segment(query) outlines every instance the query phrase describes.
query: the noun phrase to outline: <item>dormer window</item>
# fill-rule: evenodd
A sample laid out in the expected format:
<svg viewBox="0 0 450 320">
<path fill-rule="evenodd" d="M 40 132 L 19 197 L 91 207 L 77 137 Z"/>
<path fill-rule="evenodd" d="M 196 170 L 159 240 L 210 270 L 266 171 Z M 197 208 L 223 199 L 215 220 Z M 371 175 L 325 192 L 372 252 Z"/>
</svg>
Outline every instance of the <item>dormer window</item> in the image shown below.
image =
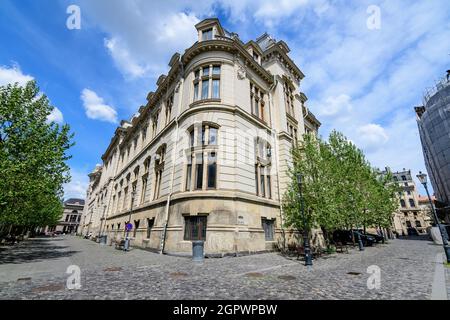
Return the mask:
<svg viewBox="0 0 450 320">
<path fill-rule="evenodd" d="M 213 36 L 213 29 L 211 28 L 209 29 L 203 30 L 202 33 L 202 40 L 204 41 L 208 40 L 212 40 Z"/>
</svg>

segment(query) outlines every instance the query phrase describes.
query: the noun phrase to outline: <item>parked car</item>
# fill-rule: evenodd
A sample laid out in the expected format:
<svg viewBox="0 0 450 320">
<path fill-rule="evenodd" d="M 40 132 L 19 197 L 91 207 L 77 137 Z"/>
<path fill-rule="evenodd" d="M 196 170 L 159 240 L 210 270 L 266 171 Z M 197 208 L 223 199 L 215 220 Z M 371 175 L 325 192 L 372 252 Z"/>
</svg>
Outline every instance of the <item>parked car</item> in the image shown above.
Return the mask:
<svg viewBox="0 0 450 320">
<path fill-rule="evenodd" d="M 358 238 L 358 234 L 362 241 L 364 246 L 372 246 L 376 241 L 375 237 L 372 236 L 368 234 L 364 234 L 356 230 L 353 231 L 355 238 L 355 242 Z"/>
<path fill-rule="evenodd" d="M 357 230 L 362 234 L 365 235 L 369 236 L 373 238 L 374 238 L 376 243 L 383 242 L 384 240 L 384 236 L 377 234 L 364 232 L 362 229 Z"/>
<path fill-rule="evenodd" d="M 336 230 L 333 234 L 333 239 L 335 242 L 339 242 L 345 245 L 346 244 L 353 244 L 353 237 L 354 235 L 355 243 L 357 243 L 358 239 L 358 235 L 359 235 L 362 241 L 364 246 L 372 246 L 376 241 L 376 240 L 373 236 L 365 234 L 362 233 L 357 230 L 349 231 L 351 230 Z"/>
</svg>

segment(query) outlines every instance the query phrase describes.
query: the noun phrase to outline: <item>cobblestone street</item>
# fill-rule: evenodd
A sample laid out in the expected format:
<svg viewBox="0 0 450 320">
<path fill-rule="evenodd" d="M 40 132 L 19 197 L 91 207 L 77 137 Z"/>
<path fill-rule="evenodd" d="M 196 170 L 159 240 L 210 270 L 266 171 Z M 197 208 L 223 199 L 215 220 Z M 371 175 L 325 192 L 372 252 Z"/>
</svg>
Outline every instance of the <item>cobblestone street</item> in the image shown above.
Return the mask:
<svg viewBox="0 0 450 320">
<path fill-rule="evenodd" d="M 362 252 L 352 248 L 349 253 L 330 255 L 314 261 L 314 266 L 308 270 L 296 257 L 284 257 L 277 253 L 269 253 L 231 258 L 207 259 L 202 263 L 194 263 L 188 258 L 165 256 L 137 249 L 125 252 L 72 236 L 63 236 L 52 239 L 46 238 L 32 239 L 10 248 L 0 248 L 0 299 L 237 299 L 241 300 L 248 299 L 430 299 L 436 264 L 436 255 L 442 251 L 441 246 L 437 246 L 426 240 L 392 240 L 387 244 L 371 247 Z M 78 265 L 81 270 L 81 289 L 66 289 L 67 270 L 68 265 Z M 366 268 L 375 264 L 381 268 L 381 288 L 368 290 L 367 281 L 370 275 Z"/>
</svg>

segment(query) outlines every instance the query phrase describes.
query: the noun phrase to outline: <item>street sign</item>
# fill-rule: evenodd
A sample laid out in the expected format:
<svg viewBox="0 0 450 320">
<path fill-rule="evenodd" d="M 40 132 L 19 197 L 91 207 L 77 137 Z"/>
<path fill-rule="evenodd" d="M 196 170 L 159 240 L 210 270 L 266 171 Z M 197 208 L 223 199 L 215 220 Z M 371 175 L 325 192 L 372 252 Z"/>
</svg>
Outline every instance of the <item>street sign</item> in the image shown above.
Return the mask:
<svg viewBox="0 0 450 320">
<path fill-rule="evenodd" d="M 126 230 L 129 231 L 133 228 L 133 225 L 131 223 L 127 223 L 126 226 Z"/>
</svg>

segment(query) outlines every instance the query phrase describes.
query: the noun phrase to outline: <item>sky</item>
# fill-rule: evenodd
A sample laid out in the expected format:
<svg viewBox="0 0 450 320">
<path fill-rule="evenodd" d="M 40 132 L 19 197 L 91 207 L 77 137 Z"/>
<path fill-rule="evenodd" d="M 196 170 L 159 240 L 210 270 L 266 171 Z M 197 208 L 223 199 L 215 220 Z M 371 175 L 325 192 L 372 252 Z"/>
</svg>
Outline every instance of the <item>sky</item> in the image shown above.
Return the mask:
<svg viewBox="0 0 450 320">
<path fill-rule="evenodd" d="M 326 0 L 260 0 L 179 1 L 113 0 L 0 0 L 0 85 L 12 82 L 23 84 L 32 79 L 36 80 L 42 92 L 47 95 L 55 109 L 49 120 L 69 124 L 74 135 L 75 146 L 69 151 L 73 158 L 69 161 L 72 181 L 64 186 L 65 197 L 85 197 L 88 181 L 87 175 L 99 163 L 121 119 L 129 119 L 146 101 L 147 92 L 156 90 L 156 81 L 160 74 L 167 73 L 169 60 L 176 51 L 182 53 L 197 40 L 195 24 L 205 18 L 218 17 L 227 30 L 238 33 L 243 42 L 254 39 L 266 31 L 277 40 L 284 40 L 291 49 L 290 56 L 306 76 L 301 83 L 301 89 L 309 98 L 307 105 L 323 124 L 319 134 L 326 138 L 333 128 L 342 132 L 364 151 L 372 165 L 381 168 L 388 166 L 393 170 L 411 169 L 414 176 L 425 169 L 413 106 L 421 105 L 424 91 L 445 74 L 450 65 L 450 2 L 446 0 L 413 1 L 405 0 L 370 1 Z"/>
</svg>

